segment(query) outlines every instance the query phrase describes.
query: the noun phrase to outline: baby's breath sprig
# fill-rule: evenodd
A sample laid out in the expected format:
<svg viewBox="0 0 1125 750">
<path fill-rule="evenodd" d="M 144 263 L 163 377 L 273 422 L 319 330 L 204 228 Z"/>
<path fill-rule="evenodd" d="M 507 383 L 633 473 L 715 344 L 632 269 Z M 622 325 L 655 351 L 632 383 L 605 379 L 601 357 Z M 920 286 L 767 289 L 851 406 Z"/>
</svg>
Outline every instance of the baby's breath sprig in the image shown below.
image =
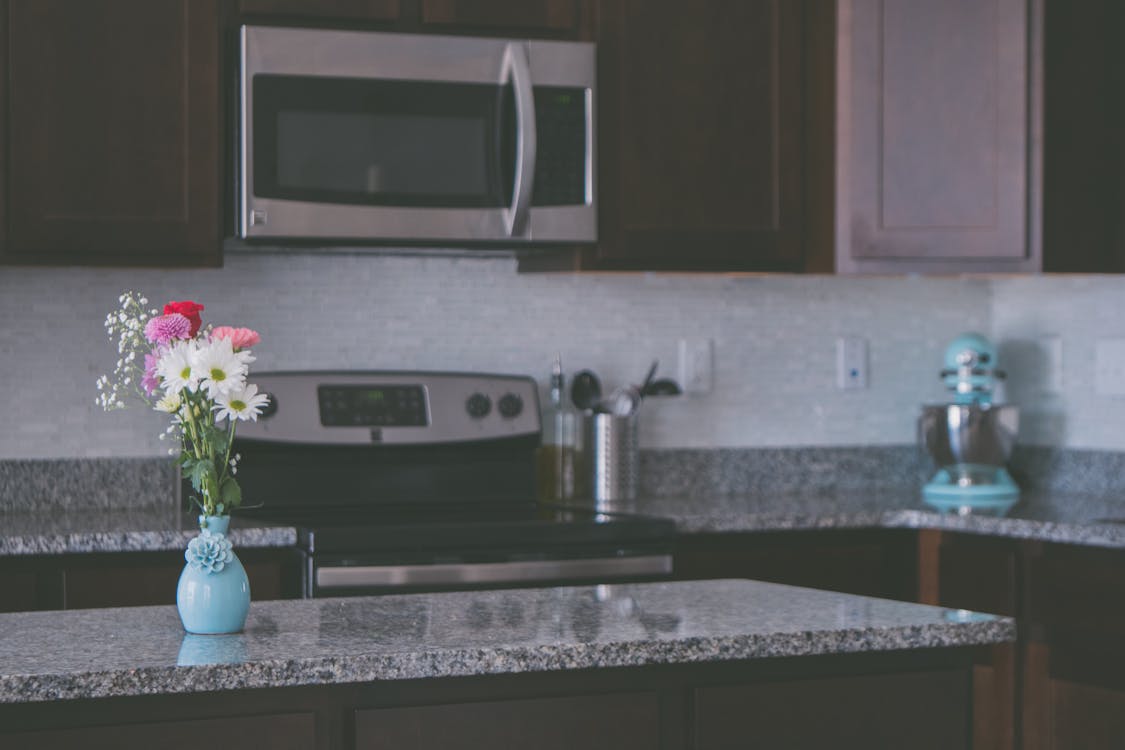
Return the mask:
<svg viewBox="0 0 1125 750">
<path fill-rule="evenodd" d="M 152 401 L 140 386 L 144 371 L 144 355 L 150 348 L 144 337 L 144 327 L 151 317 L 158 314 L 157 309 L 145 310 L 149 299 L 132 291 L 128 291 L 119 296 L 119 308 L 109 313 L 104 322 L 104 327 L 109 338 L 116 343 L 119 356 L 112 375 L 101 375 L 95 383 L 99 393 L 95 402 L 107 411 L 126 408 L 125 396 L 132 393 L 148 404 Z"/>
</svg>

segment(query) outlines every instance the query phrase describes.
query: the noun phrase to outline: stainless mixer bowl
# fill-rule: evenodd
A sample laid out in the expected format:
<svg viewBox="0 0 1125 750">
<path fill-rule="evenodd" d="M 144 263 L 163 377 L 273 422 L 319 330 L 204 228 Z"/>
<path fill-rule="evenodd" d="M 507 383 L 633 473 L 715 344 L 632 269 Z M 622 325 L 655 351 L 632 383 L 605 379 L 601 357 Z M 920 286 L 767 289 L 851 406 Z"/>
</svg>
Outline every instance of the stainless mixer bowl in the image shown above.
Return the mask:
<svg viewBox="0 0 1125 750">
<path fill-rule="evenodd" d="M 1007 463 L 1014 447 L 1019 425 L 1019 409 L 1013 405 L 967 405 L 948 404 L 925 406 L 919 419 L 919 433 L 924 446 L 941 468 L 972 465 L 1002 467 Z"/>
</svg>

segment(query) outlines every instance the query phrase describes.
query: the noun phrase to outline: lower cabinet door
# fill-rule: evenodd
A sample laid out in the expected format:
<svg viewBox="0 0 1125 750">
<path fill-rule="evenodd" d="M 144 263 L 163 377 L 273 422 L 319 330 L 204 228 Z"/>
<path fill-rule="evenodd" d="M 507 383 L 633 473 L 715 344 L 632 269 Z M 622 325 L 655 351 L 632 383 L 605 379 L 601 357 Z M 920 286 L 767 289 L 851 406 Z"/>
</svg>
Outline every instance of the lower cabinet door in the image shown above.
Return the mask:
<svg viewBox="0 0 1125 750">
<path fill-rule="evenodd" d="M 306 750 L 317 746 L 315 713 L 294 713 L 231 717 L 38 731 L 5 735 L 0 728 L 0 746 L 7 750 L 126 750 L 245 750 L 249 748 L 270 748 L 274 750 Z"/>
<path fill-rule="evenodd" d="M 659 714 L 657 693 L 634 693 L 555 697 L 550 698 L 394 708 L 356 710 L 355 733 L 357 750 L 568 750 L 657 750 L 659 739 Z"/>
<path fill-rule="evenodd" d="M 798 680 L 755 684 L 700 687 L 694 692 L 696 750 L 729 750 L 751 748 L 785 748 L 791 750 L 838 748 L 941 750 L 970 747 L 970 681 L 963 670 Z"/>
</svg>

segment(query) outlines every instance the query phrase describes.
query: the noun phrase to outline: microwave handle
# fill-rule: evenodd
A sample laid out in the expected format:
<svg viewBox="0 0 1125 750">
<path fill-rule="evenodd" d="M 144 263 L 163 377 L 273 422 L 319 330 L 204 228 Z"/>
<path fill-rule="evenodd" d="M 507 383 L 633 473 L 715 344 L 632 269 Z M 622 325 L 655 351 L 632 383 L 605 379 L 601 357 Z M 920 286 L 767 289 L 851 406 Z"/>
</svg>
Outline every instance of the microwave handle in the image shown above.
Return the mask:
<svg viewBox="0 0 1125 750">
<path fill-rule="evenodd" d="M 516 117 L 516 161 L 511 206 L 505 210 L 505 227 L 510 237 L 524 233 L 532 194 L 537 145 L 536 121 L 530 69 L 526 45 L 520 42 L 509 42 L 505 48 L 501 72 L 502 82 L 511 82 L 514 90 Z"/>
</svg>

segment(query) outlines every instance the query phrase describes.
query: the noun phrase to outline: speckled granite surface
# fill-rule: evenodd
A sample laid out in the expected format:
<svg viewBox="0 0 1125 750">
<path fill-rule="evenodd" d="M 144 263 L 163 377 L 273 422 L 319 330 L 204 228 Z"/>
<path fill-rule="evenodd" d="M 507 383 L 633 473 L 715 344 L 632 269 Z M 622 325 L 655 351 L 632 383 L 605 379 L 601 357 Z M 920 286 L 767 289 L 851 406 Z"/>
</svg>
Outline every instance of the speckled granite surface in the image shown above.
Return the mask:
<svg viewBox="0 0 1125 750">
<path fill-rule="evenodd" d="M 1027 493 L 1006 517 L 940 514 L 927 509 L 917 488 L 859 491 L 786 492 L 723 496 L 647 497 L 632 501 L 603 504 L 605 511 L 637 513 L 673 519 L 681 532 L 692 533 L 877 528 L 932 528 L 1071 544 L 1125 548 L 1125 493 L 1100 495 L 1053 492 Z M 1108 519 L 1119 519 L 1124 523 L 1112 523 Z"/>
<path fill-rule="evenodd" d="M 652 496 L 755 494 L 769 492 L 858 489 L 920 485 L 929 472 L 929 459 L 914 445 L 898 446 L 847 446 L 743 449 L 739 448 L 647 450 L 641 452 L 641 494 Z"/>
<path fill-rule="evenodd" d="M 42 511 L 53 510 L 78 511 L 114 509 L 176 508 L 178 475 L 174 462 L 167 458 L 102 458 L 97 459 L 18 460 L 8 459 L 0 460 L 0 512 Z"/>
<path fill-rule="evenodd" d="M 20 513 L 0 513 L 0 556 L 112 552 L 183 550 L 189 540 L 198 533 L 197 515 L 181 513 L 172 508 L 154 509 Z M 237 518 L 232 523 L 229 537 L 236 548 L 267 547 L 290 547 L 297 543 L 297 534 L 293 527 L 264 525 Z"/>
<path fill-rule="evenodd" d="M 269 602 L 253 603 L 245 633 L 231 636 L 185 636 L 173 606 L 0 615 L 0 702 L 19 702 L 418 678 L 513 673 L 957 646 L 1004 642 L 1015 638 L 1015 625 L 1008 619 L 898 602 L 747 581 L 708 581 Z"/>
</svg>

